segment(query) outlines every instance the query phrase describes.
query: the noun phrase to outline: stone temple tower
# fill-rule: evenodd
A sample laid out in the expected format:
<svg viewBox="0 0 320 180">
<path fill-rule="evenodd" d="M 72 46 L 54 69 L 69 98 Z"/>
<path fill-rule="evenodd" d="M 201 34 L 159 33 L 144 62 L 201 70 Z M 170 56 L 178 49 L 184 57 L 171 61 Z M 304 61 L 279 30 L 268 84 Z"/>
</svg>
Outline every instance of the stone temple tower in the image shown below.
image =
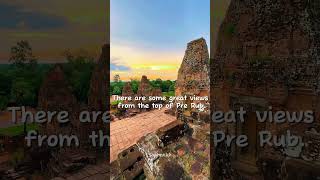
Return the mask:
<svg viewBox="0 0 320 180">
<path fill-rule="evenodd" d="M 229 155 L 222 143 L 212 150 L 211 162 L 218 162 L 212 165 L 212 174 L 214 178 L 225 178 L 264 179 L 314 179 L 319 176 L 320 169 L 319 162 L 319 109 L 320 105 L 319 96 L 319 75 L 320 31 L 319 20 L 320 5 L 318 0 L 302 0 L 298 1 L 288 0 L 259 1 L 251 0 L 240 1 L 232 0 L 218 34 L 217 47 L 210 65 L 211 74 L 210 78 L 211 108 L 212 112 L 217 111 L 238 111 L 242 106 L 246 112 L 245 123 L 212 123 L 211 131 L 222 131 L 230 135 L 247 135 L 249 145 L 245 147 L 231 146 Z M 284 123 L 264 122 L 258 122 L 256 112 L 270 111 L 274 113 L 281 111 L 291 113 L 311 110 L 314 114 L 314 123 L 289 123 L 286 115 Z M 267 131 L 279 137 L 287 133 L 287 130 L 303 139 L 306 144 L 303 148 L 301 146 L 291 147 L 283 146 L 279 147 L 261 146 L 258 133 L 262 131 Z"/>
<path fill-rule="evenodd" d="M 190 100 L 190 97 L 193 96 L 205 97 L 205 96 L 209 97 L 209 83 L 210 85 L 209 76 L 209 54 L 206 42 L 204 38 L 200 38 L 192 41 L 188 43 L 183 60 L 179 69 L 176 84 L 175 96 L 185 96 L 188 98 L 184 101 L 180 101 L 180 102 L 188 104 L 188 109 L 183 109 L 183 114 L 190 117 L 193 113 L 194 118 L 198 118 L 199 111 L 195 108 L 191 108 L 190 103 L 203 103 L 207 106 L 204 112 L 201 112 L 202 116 L 201 119 L 205 118 L 204 114 L 209 115 L 209 100 L 200 102 L 196 100 Z"/>
</svg>

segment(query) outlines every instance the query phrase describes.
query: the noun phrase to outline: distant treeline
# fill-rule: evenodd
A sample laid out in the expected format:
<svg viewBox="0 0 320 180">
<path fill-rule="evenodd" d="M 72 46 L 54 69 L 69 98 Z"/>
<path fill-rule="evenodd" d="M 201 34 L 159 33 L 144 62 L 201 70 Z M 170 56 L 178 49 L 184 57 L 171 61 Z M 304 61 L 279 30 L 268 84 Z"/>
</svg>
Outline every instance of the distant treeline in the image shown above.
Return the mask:
<svg viewBox="0 0 320 180">
<path fill-rule="evenodd" d="M 154 88 L 159 88 L 163 91 L 161 92 L 171 92 L 175 91 L 175 81 L 167 80 L 155 79 L 157 80 L 150 80 L 150 85 Z M 121 95 L 122 93 L 123 86 L 125 85 L 125 82 L 119 80 L 119 81 L 114 82 L 116 81 L 110 83 L 110 95 Z M 136 80 L 132 80 L 130 81 L 131 87 L 134 93 L 137 93 L 140 81 Z"/>
<path fill-rule="evenodd" d="M 37 107 L 38 93 L 43 80 L 48 72 L 54 65 L 52 64 L 38 64 L 38 60 L 32 55 L 32 49 L 27 41 L 21 41 L 11 48 L 11 53 L 10 64 L 0 64 L 0 110 L 5 109 L 8 105 Z M 62 64 L 66 79 L 69 83 L 74 94 L 78 100 L 85 103 L 87 99 L 90 83 L 91 76 L 94 66 L 94 58 L 88 55 L 86 51 L 80 50 L 82 51 L 73 52 L 67 51 L 63 53 L 67 62 Z"/>
</svg>

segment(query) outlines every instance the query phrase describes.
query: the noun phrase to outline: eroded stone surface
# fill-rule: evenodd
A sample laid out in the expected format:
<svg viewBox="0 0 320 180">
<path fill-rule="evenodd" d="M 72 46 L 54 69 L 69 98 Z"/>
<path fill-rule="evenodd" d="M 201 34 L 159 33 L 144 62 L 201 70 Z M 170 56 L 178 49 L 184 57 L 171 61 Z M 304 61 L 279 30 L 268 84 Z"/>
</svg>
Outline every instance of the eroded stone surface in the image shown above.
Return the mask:
<svg viewBox="0 0 320 180">
<path fill-rule="evenodd" d="M 206 93 L 208 96 L 209 85 L 210 81 L 209 80 L 209 55 L 207 45 L 205 39 L 202 38 L 195 40 L 188 43 L 183 60 L 180 67 L 178 72 L 178 76 L 176 84 L 176 95 L 178 96 L 187 94 L 188 95 L 196 95 L 202 93 Z"/>
<path fill-rule="evenodd" d="M 49 71 L 47 76 L 44 80 L 42 85 L 40 88 L 38 98 L 38 107 L 40 110 L 53 112 L 54 111 L 67 111 L 70 116 L 70 123 L 66 123 L 67 125 L 60 127 L 60 126 L 56 119 L 51 122 L 53 123 L 45 123 L 40 130 L 44 133 L 48 135 L 53 134 L 70 134 L 74 131 L 71 124 L 79 127 L 77 121 L 73 115 L 75 110 L 77 112 L 77 101 L 70 88 L 65 78 L 63 70 L 61 65 L 55 65 L 51 71 Z"/>
<path fill-rule="evenodd" d="M 150 133 L 155 132 L 160 128 L 174 121 L 175 121 L 175 117 L 168 115 L 164 113 L 164 109 L 159 110 L 155 110 L 147 112 L 141 113 L 133 117 L 123 119 L 118 121 L 111 122 L 110 127 L 111 128 L 110 137 L 111 144 L 110 151 L 111 149 L 110 156 L 110 163 L 117 159 L 119 153 L 124 150 L 133 145 L 142 137 Z"/>
<path fill-rule="evenodd" d="M 116 155 L 112 153 L 123 150 L 123 146 L 128 147 L 128 141 L 123 139 L 139 136 L 139 140 L 134 141 L 142 154 L 144 159 L 143 172 L 147 179 L 209 179 L 209 129 L 208 118 L 209 120 L 209 99 L 205 100 L 183 101 L 174 101 L 176 102 L 185 103 L 191 106 L 191 103 L 202 103 L 207 105 L 207 109 L 203 112 L 194 108 L 190 108 L 182 110 L 175 107 L 169 110 L 162 108 L 160 111 L 154 110 L 136 115 L 136 116 L 117 121 L 111 123 L 111 158 Z M 208 73 L 209 61 L 209 56 L 206 41 L 202 38 L 193 41 L 188 44 L 185 56 L 179 70 L 177 83 L 176 96 L 188 96 L 188 100 L 192 96 L 209 96 L 209 77 Z M 163 96 L 160 89 L 151 88 L 149 81 L 146 76 L 143 76 L 136 96 Z M 153 126 L 157 122 L 165 121 L 161 126 Z M 146 134 L 145 131 L 151 125 L 153 130 Z M 144 103 L 153 103 L 144 100 Z M 113 162 L 121 161 L 119 158 Z M 134 123 L 139 123 L 137 127 Z M 136 130 L 131 133 L 131 129 Z M 156 116 L 148 116 L 152 114 Z M 127 137 L 126 131 L 129 133 Z"/>
<path fill-rule="evenodd" d="M 47 111 L 68 111 L 70 122 L 63 124 L 59 124 L 58 121 L 54 120 L 50 123 L 46 123 L 40 128 L 40 132 L 46 135 L 54 134 L 55 135 L 75 135 L 79 140 L 81 148 L 77 147 L 76 148 L 64 146 L 62 149 L 46 147 L 50 153 L 47 158 L 51 158 L 47 165 L 46 170 L 51 177 L 60 176 L 65 178 L 82 179 L 93 177 L 104 179 L 108 179 L 105 175 L 109 171 L 106 166 L 103 170 L 93 164 L 104 160 L 99 159 L 109 157 L 107 147 L 108 142 L 104 143 L 106 147 L 93 147 L 88 137 L 94 130 L 97 134 L 101 129 L 106 135 L 109 125 L 102 122 L 101 115 L 98 119 L 96 123 L 81 123 L 79 120 L 79 112 L 85 110 L 90 112 L 97 111 L 105 112 L 107 109 L 108 91 L 107 87 L 109 82 L 108 77 L 109 77 L 108 72 L 109 46 L 105 45 L 102 48 L 102 52 L 92 74 L 88 99 L 88 106 L 80 108 L 79 103 L 73 95 L 64 77 L 63 71 L 61 65 L 56 65 L 48 74 L 44 81 L 39 93 L 39 109 Z M 90 175 L 91 170 L 87 171 L 86 169 L 90 164 L 97 168 L 95 169 L 100 173 L 101 171 L 106 172 L 101 174 Z"/>
<path fill-rule="evenodd" d="M 109 84 L 109 72 L 110 74 L 108 61 L 110 57 L 110 45 L 105 44 L 102 48 L 101 56 L 100 57 L 96 65 L 92 74 L 88 99 L 88 104 L 89 108 L 96 110 L 94 111 L 101 110 L 105 111 L 108 107 L 107 105 L 109 101 L 109 92 L 108 88 Z"/>
<path fill-rule="evenodd" d="M 246 124 L 238 127 L 234 124 L 214 124 L 211 131 L 222 130 L 231 134 L 239 134 L 264 130 L 268 130 L 274 135 L 283 135 L 288 130 L 306 139 L 310 138 L 306 132 L 313 127 L 318 132 L 319 114 L 319 102 L 318 98 L 319 94 L 319 35 L 320 29 L 318 25 L 320 5 L 317 1 L 309 1 L 305 0 L 295 1 L 288 0 L 260 1 L 249 0 L 245 1 L 232 0 L 218 35 L 218 45 L 210 67 L 211 75 L 211 102 L 212 111 L 223 110 L 221 111 L 238 110 L 242 106 L 247 112 L 266 111 L 272 105 L 272 111 L 300 111 L 313 110 L 316 118 L 314 124 L 292 123 L 273 124 L 273 123 L 259 124 L 253 127 Z M 223 162 L 221 167 L 219 164 L 213 165 L 214 169 L 212 174 L 216 175 L 224 171 L 223 177 L 228 178 L 233 176 L 256 179 L 262 178 L 269 179 L 275 175 L 280 179 L 286 178 L 307 179 L 320 176 L 315 174 L 310 175 L 310 168 L 301 168 L 300 175 L 293 178 L 292 174 L 296 174 L 291 162 L 287 161 L 286 156 L 299 159 L 299 164 L 304 167 L 308 167 L 310 163 L 318 167 L 316 158 L 307 163 L 301 160 L 302 154 L 312 154 L 317 157 L 311 149 L 306 148 L 302 150 L 298 148 L 289 151 L 288 147 L 283 147 L 283 152 L 279 149 L 267 147 L 260 148 L 256 144 L 251 142 L 251 151 L 255 146 L 258 150 L 245 155 L 258 154 L 258 158 L 250 155 L 249 159 L 253 162 L 254 166 L 249 166 L 241 162 L 241 156 L 235 157 L 240 151 L 229 153 L 223 153 L 223 149 L 217 147 L 214 151 L 212 162 Z M 309 142 L 317 144 L 317 139 L 314 135 Z M 256 121 L 251 115 L 246 118 Z M 246 132 L 242 132 L 238 129 L 246 129 Z M 232 167 L 228 160 L 229 158 L 233 163 Z"/>
<path fill-rule="evenodd" d="M 198 113 L 200 111 L 208 113 L 210 108 L 209 99 L 205 100 L 191 100 L 190 97 L 195 96 L 199 96 L 203 97 L 205 96 L 209 97 L 209 86 L 210 82 L 209 77 L 209 54 L 207 46 L 205 39 L 201 38 L 200 39 L 194 40 L 188 43 L 183 60 L 179 69 L 176 83 L 175 96 L 187 96 L 187 100 L 182 101 L 180 100 L 175 103 L 183 103 L 188 104 L 188 108 L 181 110 L 185 113 L 188 113 L 190 117 L 192 112 Z M 207 107 L 203 110 L 199 110 L 198 108 L 191 108 L 191 103 L 202 103 Z M 200 118 L 198 117 L 194 118 L 194 120 Z M 205 120 L 200 119 L 201 122 Z"/>
<path fill-rule="evenodd" d="M 149 79 L 148 80 L 147 76 L 142 76 L 139 86 L 137 93 L 137 96 L 148 96 L 152 95 L 152 88 L 150 84 Z"/>
<path fill-rule="evenodd" d="M 131 83 L 130 82 L 126 82 L 123 88 L 122 92 L 122 96 L 132 97 L 134 94 L 134 92 L 132 90 Z"/>
</svg>

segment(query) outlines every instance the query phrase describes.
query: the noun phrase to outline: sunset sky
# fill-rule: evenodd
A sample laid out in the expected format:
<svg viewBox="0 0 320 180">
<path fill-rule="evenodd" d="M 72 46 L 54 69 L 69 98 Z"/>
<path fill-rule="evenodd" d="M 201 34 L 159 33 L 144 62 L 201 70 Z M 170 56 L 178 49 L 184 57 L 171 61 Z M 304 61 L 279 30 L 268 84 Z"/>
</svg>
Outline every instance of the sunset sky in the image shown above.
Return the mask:
<svg viewBox="0 0 320 180">
<path fill-rule="evenodd" d="M 210 0 L 134 0 L 111 0 L 111 34 L 110 38 L 111 44 L 111 79 L 116 74 L 120 74 L 121 80 L 140 79 L 142 75 L 147 75 L 149 79 L 161 78 L 163 80 L 175 80 L 177 77 L 177 72 L 183 58 L 187 43 L 197 38 L 204 37 L 207 42 L 209 48 L 210 22 Z"/>
<path fill-rule="evenodd" d="M 62 52 L 68 49 L 77 49 L 81 48 L 90 51 L 93 55 L 98 55 L 101 47 L 107 40 L 106 32 L 107 22 L 107 13 L 108 13 L 106 0 L 79 0 L 75 1 L 61 0 L 22 0 L 10 1 L 0 0 L 0 35 L 1 39 L 0 48 L 0 63 L 6 62 L 9 58 L 10 49 L 17 41 L 26 40 L 30 43 L 36 56 L 39 60 L 44 62 L 48 61 L 50 62 L 63 61 Z"/>
</svg>

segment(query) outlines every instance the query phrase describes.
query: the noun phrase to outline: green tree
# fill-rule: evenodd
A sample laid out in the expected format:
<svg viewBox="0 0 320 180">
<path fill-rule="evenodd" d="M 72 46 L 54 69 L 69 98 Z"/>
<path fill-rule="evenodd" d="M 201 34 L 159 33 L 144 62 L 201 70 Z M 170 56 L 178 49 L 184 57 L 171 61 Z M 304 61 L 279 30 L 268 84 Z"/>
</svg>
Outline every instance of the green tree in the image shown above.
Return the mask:
<svg viewBox="0 0 320 180">
<path fill-rule="evenodd" d="M 4 96 L 0 96 L 0 110 L 4 110 L 6 108 L 9 101 L 8 97 Z"/>
<path fill-rule="evenodd" d="M 92 55 L 88 52 L 84 50 L 80 49 L 75 51 L 66 50 L 63 54 L 66 58 L 67 62 L 63 67 L 65 75 L 67 80 L 70 84 L 73 92 L 79 101 L 84 102 L 88 101 L 87 100 L 88 94 L 90 86 L 90 83 L 92 72 L 94 68 L 94 59 Z"/>
<path fill-rule="evenodd" d="M 161 85 L 161 88 L 163 92 L 168 92 L 170 88 L 170 86 L 174 83 L 172 81 L 168 80 L 164 81 L 163 81 Z"/>
<path fill-rule="evenodd" d="M 36 98 L 35 87 L 30 82 L 23 78 L 18 78 L 13 82 L 11 90 L 11 96 L 19 106 L 36 106 Z"/>
<path fill-rule="evenodd" d="M 154 88 L 161 88 L 162 80 L 158 78 L 158 79 L 150 81 L 150 85 Z"/>
<path fill-rule="evenodd" d="M 115 86 L 113 89 L 113 94 L 116 95 L 121 95 L 122 92 L 119 86 Z"/>
<path fill-rule="evenodd" d="M 120 82 L 121 81 L 119 73 L 118 75 L 117 73 L 114 77 L 113 81 L 116 82 Z"/>
<path fill-rule="evenodd" d="M 114 84 L 112 83 L 110 83 L 109 94 L 111 96 L 113 92 Z"/>
<path fill-rule="evenodd" d="M 168 91 L 170 92 L 171 91 L 175 91 L 175 82 L 173 82 L 170 86 Z"/>
<path fill-rule="evenodd" d="M 0 76 L 0 110 L 2 110 L 6 108 L 9 101 L 9 96 L 8 96 L 10 93 L 12 84 L 11 79 L 9 76 L 1 73 Z"/>
<path fill-rule="evenodd" d="M 137 93 L 139 86 L 139 81 L 134 79 L 131 79 L 130 83 L 131 85 L 132 91 L 135 93 Z"/>
<path fill-rule="evenodd" d="M 12 81 L 10 87 L 7 84 L 7 88 L 10 88 L 10 101 L 15 101 L 18 105 L 31 106 L 36 106 L 37 102 L 37 92 L 40 86 L 42 79 L 43 74 L 38 73 L 40 72 L 38 67 L 37 60 L 33 55 L 31 46 L 28 41 L 19 41 L 16 45 L 11 48 L 11 55 L 9 60 L 13 64 L 12 68 L 8 73 Z"/>
<path fill-rule="evenodd" d="M 33 56 L 32 49 L 28 41 L 25 41 L 24 40 L 17 42 L 17 44 L 15 46 L 11 47 L 11 55 L 9 61 L 13 63 L 15 66 L 20 67 L 21 67 L 27 64 L 33 67 L 37 64 L 37 61 L 35 57 Z"/>
</svg>

